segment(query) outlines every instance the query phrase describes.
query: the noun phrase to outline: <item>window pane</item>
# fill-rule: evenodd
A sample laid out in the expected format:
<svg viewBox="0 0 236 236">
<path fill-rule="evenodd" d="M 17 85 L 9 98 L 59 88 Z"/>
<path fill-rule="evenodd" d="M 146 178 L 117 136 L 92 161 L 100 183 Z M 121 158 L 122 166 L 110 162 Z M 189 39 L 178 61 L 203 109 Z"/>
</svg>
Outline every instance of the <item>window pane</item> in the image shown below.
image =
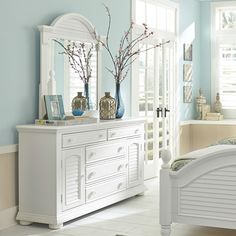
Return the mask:
<svg viewBox="0 0 236 236">
<path fill-rule="evenodd" d="M 221 15 L 221 29 L 236 29 L 236 8 L 231 8 L 233 9 L 223 10 L 219 11 L 221 12 L 220 17 Z"/>
<path fill-rule="evenodd" d="M 236 44 L 221 44 L 219 47 L 219 56 L 220 54 L 219 63 L 219 81 L 220 95 L 222 104 L 222 108 L 227 109 L 236 109 L 236 56 Z"/>
</svg>

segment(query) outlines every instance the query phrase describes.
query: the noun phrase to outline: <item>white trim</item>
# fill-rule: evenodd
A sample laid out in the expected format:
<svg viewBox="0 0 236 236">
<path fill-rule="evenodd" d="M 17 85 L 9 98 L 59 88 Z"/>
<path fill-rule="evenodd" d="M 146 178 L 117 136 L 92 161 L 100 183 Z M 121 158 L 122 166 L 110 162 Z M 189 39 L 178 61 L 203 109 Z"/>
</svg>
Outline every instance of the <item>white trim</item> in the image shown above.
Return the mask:
<svg viewBox="0 0 236 236">
<path fill-rule="evenodd" d="M 212 3 L 211 8 L 211 34 L 210 38 L 211 42 L 211 97 L 211 105 L 213 105 L 215 97 L 216 86 L 216 82 L 215 77 L 216 73 L 215 71 L 217 67 L 216 66 L 216 62 L 215 47 L 216 43 L 215 26 L 215 8 L 216 8 L 215 4 Z"/>
<path fill-rule="evenodd" d="M 17 224 L 16 219 L 16 215 L 18 210 L 18 206 L 16 206 L 2 210 L 0 210 L 0 230 L 4 229 Z"/>
<path fill-rule="evenodd" d="M 0 156 L 2 154 L 13 153 L 18 152 L 18 145 L 17 144 L 13 144 L 13 145 L 0 146 Z"/>
<path fill-rule="evenodd" d="M 236 125 L 236 119 L 224 119 L 226 120 L 216 121 L 200 120 L 191 120 L 181 121 L 179 124 L 180 126 L 200 124 L 203 125 L 203 124 L 206 125 Z"/>
</svg>

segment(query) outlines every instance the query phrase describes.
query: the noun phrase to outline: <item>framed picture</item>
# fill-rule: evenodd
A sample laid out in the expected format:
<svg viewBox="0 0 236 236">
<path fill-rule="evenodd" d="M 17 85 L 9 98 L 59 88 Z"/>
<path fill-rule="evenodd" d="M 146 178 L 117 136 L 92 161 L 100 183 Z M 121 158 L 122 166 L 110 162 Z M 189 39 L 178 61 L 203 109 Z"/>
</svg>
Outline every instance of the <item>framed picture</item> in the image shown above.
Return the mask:
<svg viewBox="0 0 236 236">
<path fill-rule="evenodd" d="M 184 53 L 183 51 L 184 56 L 184 60 L 187 61 L 192 61 L 192 44 L 184 44 Z"/>
<path fill-rule="evenodd" d="M 184 86 L 183 89 L 183 102 L 186 103 L 191 103 L 192 101 L 192 86 Z"/>
<path fill-rule="evenodd" d="M 64 108 L 63 104 L 62 95 L 44 95 L 45 105 L 48 118 L 48 120 L 61 120 L 65 119 L 65 115 Z"/>
<path fill-rule="evenodd" d="M 192 81 L 192 64 L 183 64 L 183 80 L 184 82 L 188 82 Z"/>
</svg>

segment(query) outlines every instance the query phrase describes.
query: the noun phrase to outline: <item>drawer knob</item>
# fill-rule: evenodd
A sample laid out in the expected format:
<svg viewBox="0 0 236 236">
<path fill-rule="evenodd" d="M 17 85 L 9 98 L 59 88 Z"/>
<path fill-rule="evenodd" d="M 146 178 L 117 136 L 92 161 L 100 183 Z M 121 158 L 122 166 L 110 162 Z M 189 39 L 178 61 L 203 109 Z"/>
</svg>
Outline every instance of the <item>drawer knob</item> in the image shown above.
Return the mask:
<svg viewBox="0 0 236 236">
<path fill-rule="evenodd" d="M 88 199 L 90 199 L 96 195 L 96 192 L 94 190 L 92 193 L 91 191 L 88 195 Z"/>
<path fill-rule="evenodd" d="M 139 130 L 140 129 L 137 129 L 133 132 L 136 134 L 138 134 Z"/>
<path fill-rule="evenodd" d="M 123 167 L 122 163 L 121 165 L 118 166 L 117 171 L 121 171 Z"/>
<path fill-rule="evenodd" d="M 103 138 L 103 134 L 99 134 L 98 136 L 99 138 Z"/>
<path fill-rule="evenodd" d="M 119 190 L 119 188 L 120 190 L 123 185 L 123 183 L 119 183 L 117 186 L 118 191 Z"/>
<path fill-rule="evenodd" d="M 118 153 L 122 151 L 123 149 L 123 147 L 119 147 L 117 150 Z"/>
<path fill-rule="evenodd" d="M 111 132 L 111 137 L 113 137 L 117 134 L 114 132 L 112 134 Z"/>
<path fill-rule="evenodd" d="M 94 152 L 91 152 L 88 157 L 89 157 L 89 159 L 93 157 L 95 154 Z"/>
<path fill-rule="evenodd" d="M 69 143 L 71 143 L 72 139 L 70 138 L 66 141 Z"/>
<path fill-rule="evenodd" d="M 90 179 L 96 175 L 96 172 L 91 172 L 90 174 L 89 172 L 88 179 Z"/>
</svg>

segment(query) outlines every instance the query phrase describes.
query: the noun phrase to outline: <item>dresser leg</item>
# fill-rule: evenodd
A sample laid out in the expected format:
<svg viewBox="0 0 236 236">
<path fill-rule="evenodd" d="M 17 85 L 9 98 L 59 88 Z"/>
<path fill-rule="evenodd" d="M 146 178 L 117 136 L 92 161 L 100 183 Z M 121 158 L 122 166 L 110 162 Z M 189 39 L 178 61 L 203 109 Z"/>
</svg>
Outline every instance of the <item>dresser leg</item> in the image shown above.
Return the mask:
<svg viewBox="0 0 236 236">
<path fill-rule="evenodd" d="M 63 227 L 63 224 L 50 224 L 48 225 L 49 229 L 55 230 L 60 229 Z"/>
<path fill-rule="evenodd" d="M 170 236 L 171 234 L 171 226 L 169 225 L 162 225 L 161 228 L 161 236 Z"/>
<path fill-rule="evenodd" d="M 32 224 L 34 222 L 21 220 L 19 222 L 20 225 L 27 226 Z"/>
</svg>

